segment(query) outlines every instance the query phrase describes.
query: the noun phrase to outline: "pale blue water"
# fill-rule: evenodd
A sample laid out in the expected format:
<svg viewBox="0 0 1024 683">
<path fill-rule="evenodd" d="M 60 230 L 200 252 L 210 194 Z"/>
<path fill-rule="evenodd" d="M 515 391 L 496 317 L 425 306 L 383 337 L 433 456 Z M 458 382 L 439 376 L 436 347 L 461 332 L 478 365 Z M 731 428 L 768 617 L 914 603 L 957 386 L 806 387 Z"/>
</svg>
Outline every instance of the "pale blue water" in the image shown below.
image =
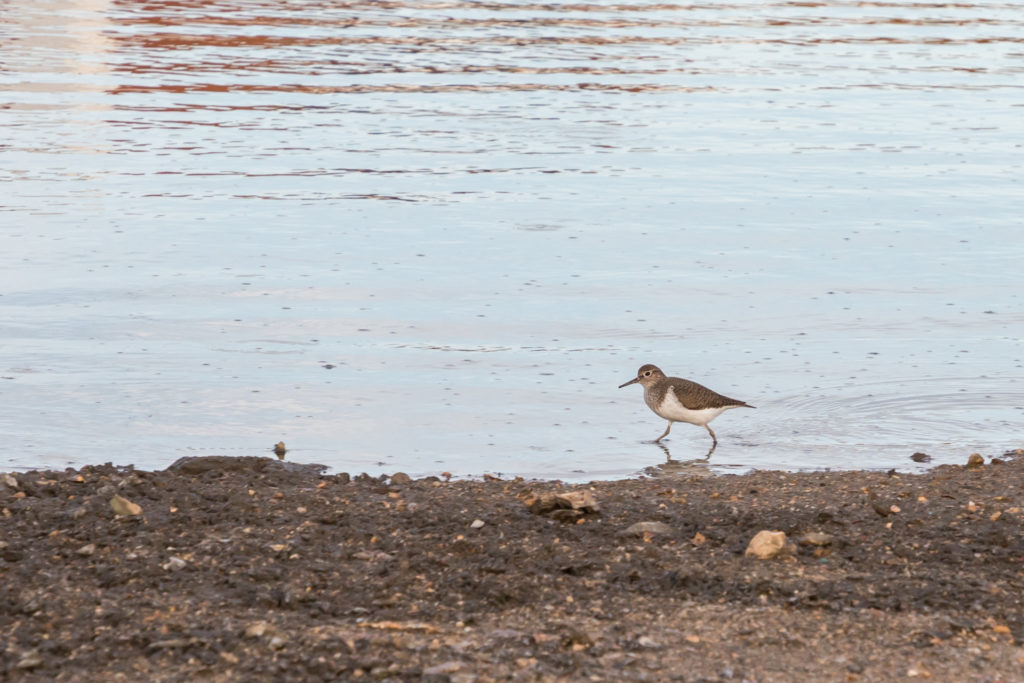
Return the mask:
<svg viewBox="0 0 1024 683">
<path fill-rule="evenodd" d="M 25 1 L 0 14 L 0 434 L 6 446 L 0 468 L 60 467 L 107 461 L 157 469 L 188 453 L 260 454 L 283 439 L 295 460 L 323 462 L 338 471 L 524 475 L 581 479 L 627 476 L 664 462 L 665 452 L 647 442 L 665 429 L 634 387 L 617 390 L 646 361 L 758 406 L 719 417 L 711 468 L 911 468 L 915 450 L 958 464 L 975 451 L 991 456 L 1024 443 L 1024 224 L 1024 7 L 1019 3 L 937 6 L 908 3 L 555 4 L 435 2 L 218 2 L 191 9 L 171 3 Z M 665 444 L 676 461 L 702 457 L 711 443 L 700 427 L 676 425 Z"/>
</svg>

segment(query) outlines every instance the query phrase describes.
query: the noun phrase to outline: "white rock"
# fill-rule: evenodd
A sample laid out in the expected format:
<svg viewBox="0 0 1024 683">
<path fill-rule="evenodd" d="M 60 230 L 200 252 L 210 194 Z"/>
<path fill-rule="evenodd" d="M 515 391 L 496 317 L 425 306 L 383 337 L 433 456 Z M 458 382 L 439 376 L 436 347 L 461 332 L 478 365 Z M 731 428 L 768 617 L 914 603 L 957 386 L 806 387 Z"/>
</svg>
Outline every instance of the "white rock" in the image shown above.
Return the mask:
<svg viewBox="0 0 1024 683">
<path fill-rule="evenodd" d="M 452 674 L 462 669 L 463 665 L 461 662 L 453 660 L 434 665 L 424 669 L 421 673 L 425 676 Z"/>
<path fill-rule="evenodd" d="M 187 566 L 187 562 L 183 559 L 172 555 L 165 564 L 161 565 L 164 570 L 170 571 L 174 571 L 182 569 Z"/>
<path fill-rule="evenodd" d="M 762 530 L 755 535 L 751 540 L 744 555 L 765 559 L 776 557 L 784 551 L 786 547 L 786 534 L 781 531 Z"/>
<path fill-rule="evenodd" d="M 661 535 L 673 533 L 673 528 L 666 523 L 655 521 L 636 522 L 626 529 L 619 532 L 619 536 L 633 536 L 642 537 L 646 534 L 655 535 Z"/>
<path fill-rule="evenodd" d="M 647 635 L 643 635 L 637 639 L 637 646 L 648 649 L 659 649 L 663 646 L 653 638 Z"/>
</svg>

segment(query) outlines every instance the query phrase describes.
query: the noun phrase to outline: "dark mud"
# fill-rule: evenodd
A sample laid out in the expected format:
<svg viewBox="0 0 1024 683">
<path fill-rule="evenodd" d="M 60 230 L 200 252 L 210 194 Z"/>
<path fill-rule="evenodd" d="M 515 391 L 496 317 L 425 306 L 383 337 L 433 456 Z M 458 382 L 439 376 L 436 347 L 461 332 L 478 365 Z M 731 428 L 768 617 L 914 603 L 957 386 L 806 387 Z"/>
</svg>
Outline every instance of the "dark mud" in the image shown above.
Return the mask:
<svg viewBox="0 0 1024 683">
<path fill-rule="evenodd" d="M 879 472 L 755 473 L 740 476 L 656 478 L 561 487 L 556 483 L 349 478 L 263 458 L 198 458 L 159 473 L 100 465 L 73 471 L 0 474 L 0 678 L 29 681 L 490 680 L 871 681 L 913 678 L 965 681 L 1020 681 L 1024 674 L 1024 459 L 1009 455 L 976 467 L 942 466 L 920 476 Z M 533 514 L 526 504 L 541 493 L 590 490 L 601 511 Z M 765 529 L 786 532 L 788 548 L 771 560 L 744 555 L 751 537 Z M 109 502 L 117 495 L 141 507 L 141 515 L 116 515 Z M 643 531 L 626 531 L 636 522 L 661 522 Z"/>
</svg>

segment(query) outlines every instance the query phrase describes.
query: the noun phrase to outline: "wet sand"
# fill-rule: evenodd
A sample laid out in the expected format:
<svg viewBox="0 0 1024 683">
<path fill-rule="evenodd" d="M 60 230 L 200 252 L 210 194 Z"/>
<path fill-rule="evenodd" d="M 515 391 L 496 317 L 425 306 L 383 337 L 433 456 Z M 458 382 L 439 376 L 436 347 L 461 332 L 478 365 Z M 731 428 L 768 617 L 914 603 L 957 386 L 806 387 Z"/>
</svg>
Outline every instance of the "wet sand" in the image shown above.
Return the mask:
<svg viewBox="0 0 1024 683">
<path fill-rule="evenodd" d="M 490 680 L 870 681 L 918 678 L 965 681 L 1018 681 L 1024 662 L 1024 461 L 1019 450 L 976 466 L 942 466 L 918 475 L 873 472 L 764 472 L 714 477 L 680 476 L 603 482 L 577 486 L 515 480 L 457 481 L 320 474 L 318 469 L 267 458 L 194 458 L 157 473 L 107 465 L 56 472 L 0 474 L 0 675 L 23 681 Z M 788 540 L 780 555 L 765 560 L 746 555 L 749 541 L 761 530 L 784 531 Z M 584 509 L 541 510 L 550 494 L 574 493 Z"/>
</svg>

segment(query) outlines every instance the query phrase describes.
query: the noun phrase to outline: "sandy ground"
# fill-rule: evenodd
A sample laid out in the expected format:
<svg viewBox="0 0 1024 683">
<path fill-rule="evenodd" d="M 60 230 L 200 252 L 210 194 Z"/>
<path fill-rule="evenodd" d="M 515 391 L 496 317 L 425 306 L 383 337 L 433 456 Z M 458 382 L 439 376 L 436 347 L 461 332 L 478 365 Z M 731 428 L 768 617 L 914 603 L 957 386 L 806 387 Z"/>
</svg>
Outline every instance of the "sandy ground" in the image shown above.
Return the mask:
<svg viewBox="0 0 1024 683">
<path fill-rule="evenodd" d="M 883 681 L 913 679 L 944 681 L 1024 681 L 1024 460 L 1017 451 L 977 466 L 942 466 L 918 476 L 880 472 L 757 473 L 712 477 L 686 475 L 563 486 L 556 482 L 411 480 L 403 474 L 380 478 L 321 475 L 319 469 L 266 458 L 193 458 L 156 473 L 103 465 L 78 470 L 0 474 L 0 677 L 20 681 L 316 681 L 320 680 L 537 681 Z M 765 560 L 746 554 L 751 539 L 763 529 L 787 534 L 779 554 Z"/>
</svg>

